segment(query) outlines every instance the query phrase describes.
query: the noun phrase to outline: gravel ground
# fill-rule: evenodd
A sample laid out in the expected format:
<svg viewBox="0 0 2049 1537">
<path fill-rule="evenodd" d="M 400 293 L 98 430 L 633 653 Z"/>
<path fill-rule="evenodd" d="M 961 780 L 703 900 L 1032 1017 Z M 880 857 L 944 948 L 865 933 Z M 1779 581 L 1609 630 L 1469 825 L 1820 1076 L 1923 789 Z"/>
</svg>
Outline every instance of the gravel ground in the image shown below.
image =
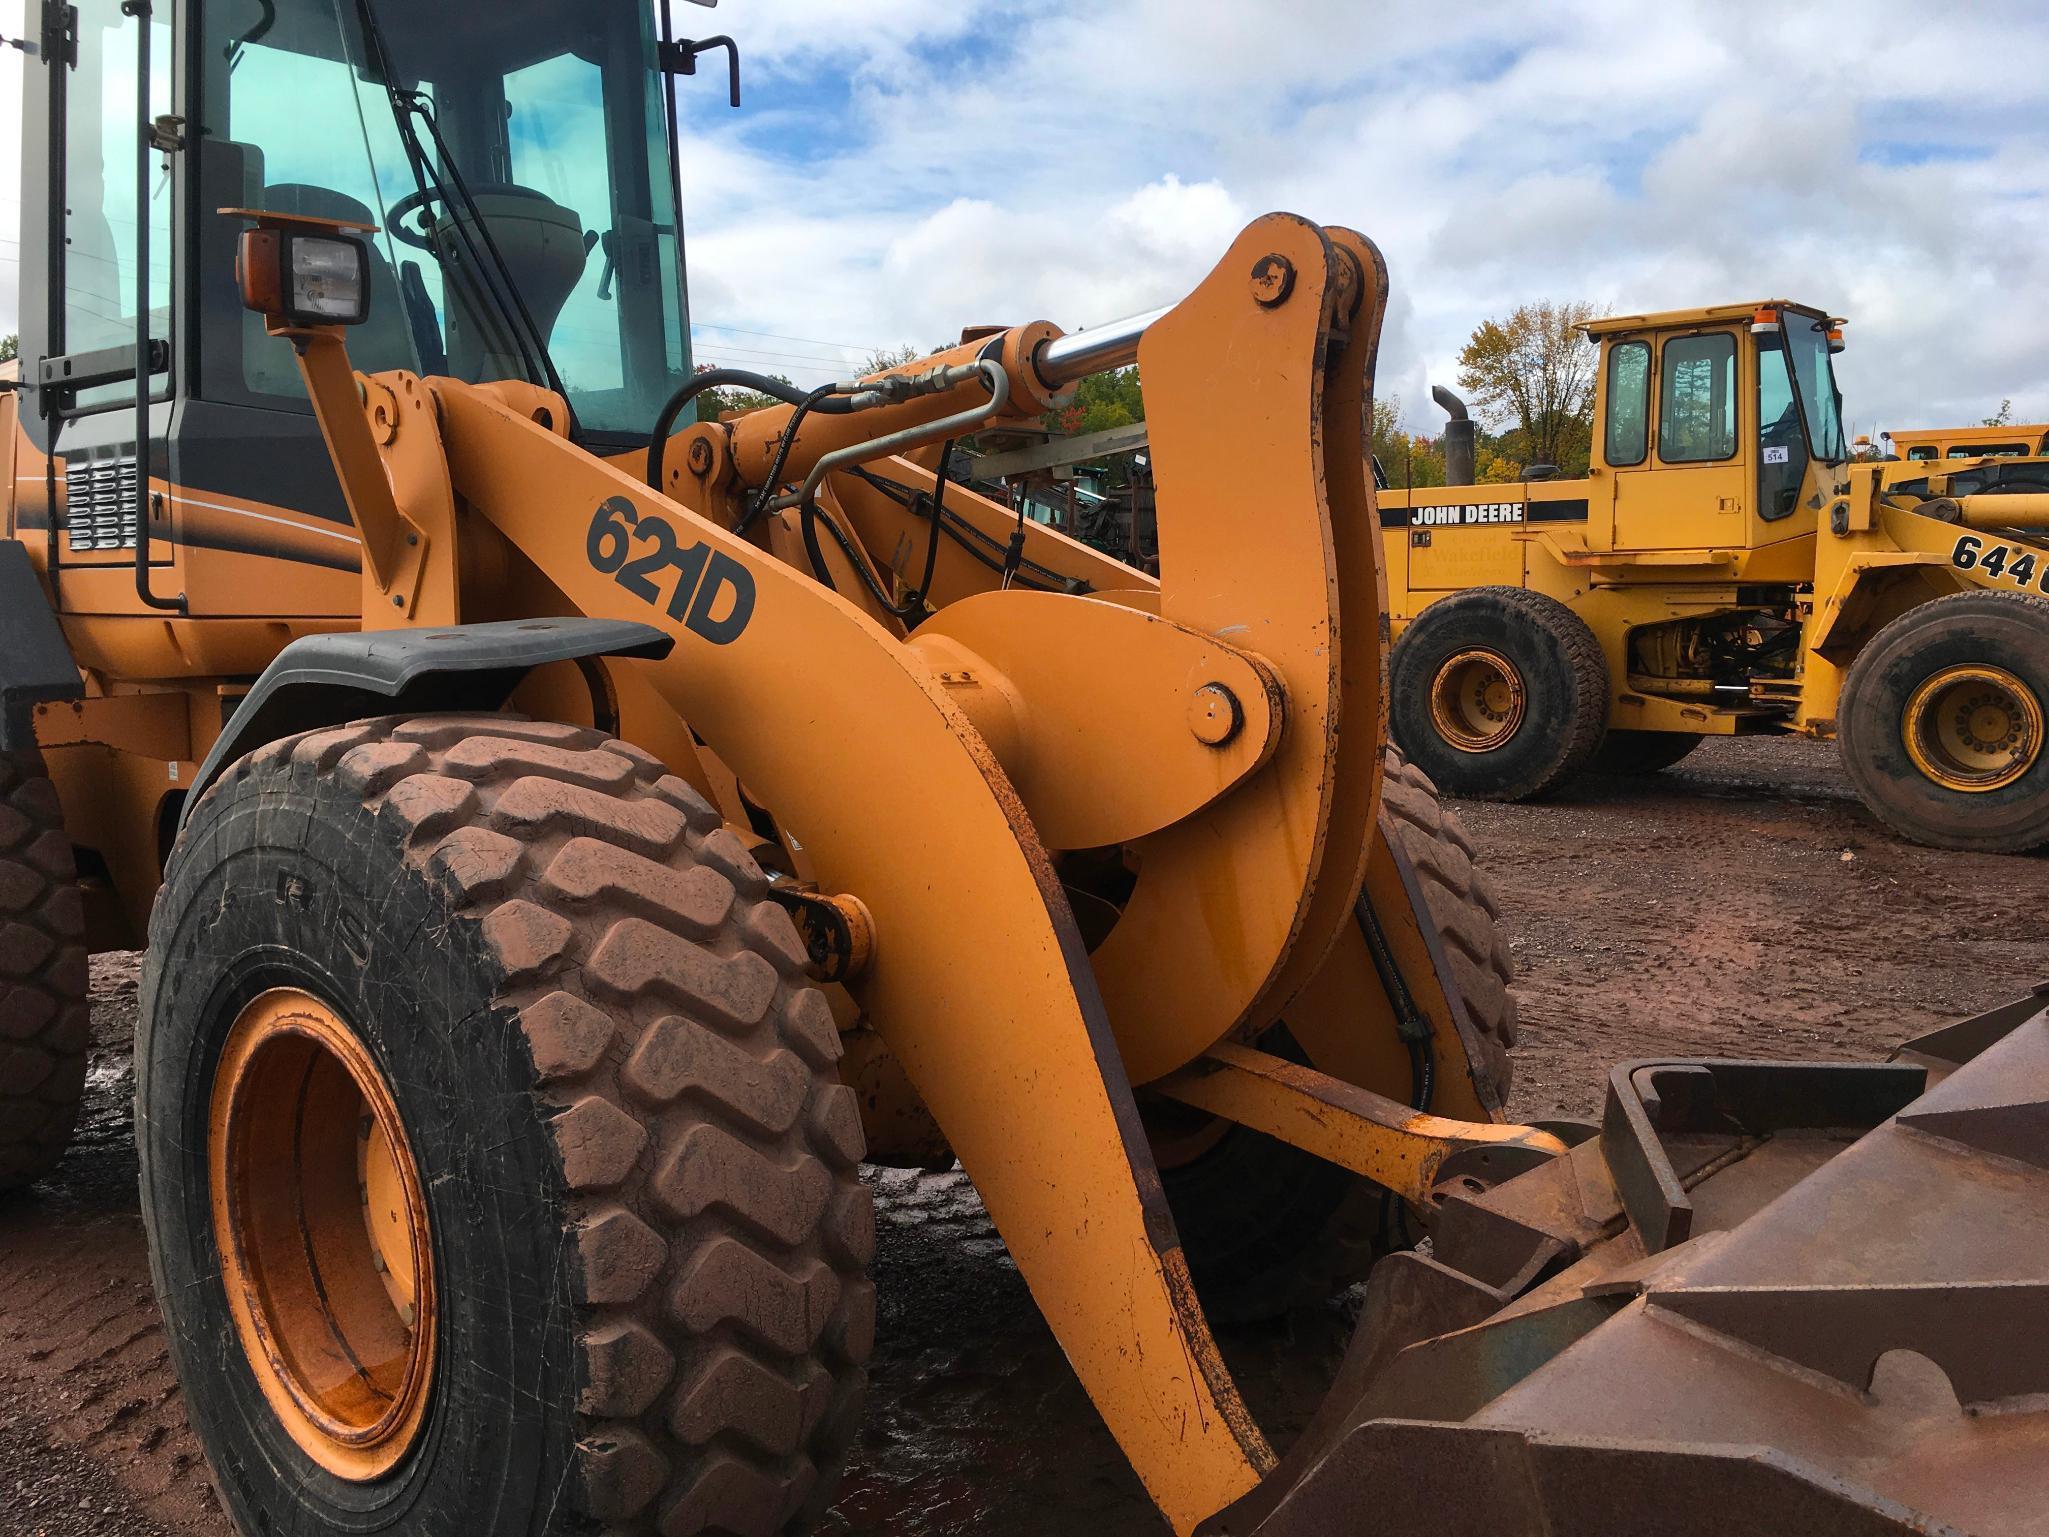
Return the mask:
<svg viewBox="0 0 2049 1537">
<path fill-rule="evenodd" d="M 1898 1039 L 2015 994 L 2049 973 L 2049 859 L 1946 855 L 1899 844 L 1862 813 L 1837 772 L 1832 749 L 1790 740 L 1712 742 L 1670 773 L 1639 780 L 1586 778 L 1540 806 L 1459 806 L 1497 880 L 1513 929 L 1525 1028 L 1513 1110 L 1592 1112 L 1604 1063 L 1654 1052 L 1841 1058 L 1877 1056 Z M 95 962 L 96 1065 L 82 1139 L 55 1179 L 0 1204 L 0 1535 L 225 1537 L 162 1347 L 136 1209 L 127 1056 L 135 1006 L 132 956 Z M 880 1342 L 861 1440 L 828 1530 L 837 1534 L 1149 1534 L 1164 1530 L 1077 1386 L 963 1176 L 878 1172 Z M 1262 1421 L 1279 1442 L 1304 1423 L 1343 1347 L 1348 1324 L 1337 1306 L 1221 1340 Z"/>
</svg>

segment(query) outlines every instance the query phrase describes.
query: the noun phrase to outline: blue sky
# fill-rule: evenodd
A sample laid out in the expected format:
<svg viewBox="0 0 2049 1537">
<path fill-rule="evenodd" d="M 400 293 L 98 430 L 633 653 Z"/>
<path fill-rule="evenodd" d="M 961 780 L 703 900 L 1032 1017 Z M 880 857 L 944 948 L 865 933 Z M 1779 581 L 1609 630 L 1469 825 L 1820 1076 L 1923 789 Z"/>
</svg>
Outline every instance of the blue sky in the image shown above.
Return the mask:
<svg viewBox="0 0 2049 1537">
<path fill-rule="evenodd" d="M 687 247 L 700 357 L 822 379 L 881 346 L 940 344 L 966 325 L 1041 318 L 1082 326 L 1172 300 L 1199 280 L 1244 222 L 1276 207 L 1365 230 L 1387 253 L 1394 292 L 1380 375 L 1418 429 L 1435 429 L 1427 384 L 1451 381 L 1456 348 L 1477 321 L 1528 300 L 1581 298 L 1624 312 L 1774 295 L 1799 298 L 1850 317 L 1850 349 L 1840 360 L 1848 415 L 1860 430 L 1976 419 L 2010 396 L 2024 419 L 2049 417 L 2049 74 L 2009 61 L 2049 59 L 2049 6 L 2015 1 L 1972 5 L 1594 0 L 1399 8 L 1356 0 L 728 0 L 714 13 L 677 3 L 680 28 L 736 35 L 746 64 L 744 109 L 729 111 L 715 68 L 683 82 Z M 12 323 L 16 171 L 0 167 L 0 330 Z M 0 113 L 17 111 L 19 55 L 0 52 Z M 0 0 L 0 32 L 18 36 L 21 0 Z"/>
</svg>

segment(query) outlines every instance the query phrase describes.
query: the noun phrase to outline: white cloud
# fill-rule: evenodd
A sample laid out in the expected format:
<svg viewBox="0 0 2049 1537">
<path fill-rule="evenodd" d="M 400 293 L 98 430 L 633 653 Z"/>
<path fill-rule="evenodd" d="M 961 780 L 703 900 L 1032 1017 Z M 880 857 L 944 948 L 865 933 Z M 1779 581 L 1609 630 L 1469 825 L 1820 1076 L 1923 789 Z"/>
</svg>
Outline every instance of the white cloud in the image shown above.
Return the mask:
<svg viewBox="0 0 2049 1537">
<path fill-rule="evenodd" d="M 727 0 L 715 23 L 741 41 L 750 108 L 728 114 L 702 79 L 686 93 L 686 224 L 696 320 L 778 337 L 706 331 L 703 355 L 819 378 L 874 346 L 940 343 L 966 325 L 1044 317 L 1072 327 L 1173 299 L 1204 274 L 1246 218 L 1279 207 L 1364 230 L 1388 255 L 1394 292 L 1379 375 L 1420 429 L 1435 425 L 1426 382 L 1449 380 L 1457 347 L 1476 321 L 1525 300 L 1579 298 L 1630 311 L 1776 294 L 1830 306 L 1853 322 L 1841 367 L 1850 415 L 1864 427 L 1972 419 L 2012 395 L 2018 412 L 2049 418 L 2049 328 L 2036 297 L 2049 289 L 2049 78 L 1994 62 L 2044 54 L 2049 15 L 2029 0 L 1943 8 L 1940 48 L 1923 47 L 1931 13 L 1911 0 L 1845 0 L 1794 8 L 1778 0 L 1566 0 L 1541 6 L 1484 0 L 1453 10 L 1343 0 L 993 0 Z M 683 27 L 712 30 L 690 7 L 678 7 Z M 0 326 L 13 307 L 0 265 Z"/>
</svg>

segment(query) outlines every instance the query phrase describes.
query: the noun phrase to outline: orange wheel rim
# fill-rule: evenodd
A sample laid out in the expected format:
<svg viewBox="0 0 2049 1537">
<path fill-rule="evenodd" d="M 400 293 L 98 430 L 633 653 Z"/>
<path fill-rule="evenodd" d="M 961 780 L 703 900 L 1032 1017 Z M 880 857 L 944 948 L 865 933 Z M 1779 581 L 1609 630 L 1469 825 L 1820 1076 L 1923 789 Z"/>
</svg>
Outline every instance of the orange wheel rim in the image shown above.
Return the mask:
<svg viewBox="0 0 2049 1537">
<path fill-rule="evenodd" d="M 395 1468 L 419 1435 L 429 1406 L 436 1330 L 436 1290 L 422 1182 L 392 1096 L 363 1044 L 332 1010 L 302 991 L 286 988 L 266 992 L 247 1005 L 232 1025 L 216 1075 L 210 1105 L 209 1164 L 211 1207 L 226 1296 L 243 1354 L 266 1400 L 296 1444 L 329 1473 L 360 1483 Z"/>
<path fill-rule="evenodd" d="M 1459 751 L 1476 754 L 1495 750 L 1513 738 L 1523 723 L 1527 706 L 1526 688 L 1519 670 L 1505 655 L 1487 648 L 1472 648 L 1454 654 L 1439 667 L 1431 683 L 1429 701 L 1433 725 L 1441 738 Z"/>
<path fill-rule="evenodd" d="M 1927 678 L 1911 695 L 1902 714 L 1903 736 L 1910 758 L 1925 776 L 1947 789 L 1969 794 L 1998 790 L 2022 777 L 2040 758 L 2044 740 L 2044 710 L 2031 687 L 2006 669 L 1984 665 L 1948 667 Z"/>
</svg>

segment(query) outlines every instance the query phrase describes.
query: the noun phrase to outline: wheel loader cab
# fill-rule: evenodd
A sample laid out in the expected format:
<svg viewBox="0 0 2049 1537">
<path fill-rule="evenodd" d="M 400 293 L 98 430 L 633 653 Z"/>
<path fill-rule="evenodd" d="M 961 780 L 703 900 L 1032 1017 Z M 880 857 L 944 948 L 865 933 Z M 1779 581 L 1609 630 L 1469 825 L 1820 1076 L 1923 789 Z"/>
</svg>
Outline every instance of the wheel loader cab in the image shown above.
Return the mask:
<svg viewBox="0 0 2049 1537">
<path fill-rule="evenodd" d="M 651 11 L 628 0 L 565 7 L 528 0 L 464 6 L 468 16 L 381 0 L 231 0 L 227 17 L 206 16 L 226 36 L 197 50 L 206 77 L 199 200 L 204 220 L 218 207 L 250 207 L 373 223 L 370 321 L 351 337 L 352 360 L 367 373 L 396 367 L 465 379 L 548 382 L 544 346 L 585 435 L 623 447 L 638 442 L 688 363 L 673 177 L 668 166 Z M 229 383 L 259 397 L 302 397 L 295 369 L 254 323 L 201 328 L 239 353 L 217 361 Z M 203 304 L 240 308 L 222 266 L 209 262 L 199 274 Z"/>
<path fill-rule="evenodd" d="M 369 316 L 350 336 L 355 367 L 560 386 L 580 440 L 600 453 L 634 449 L 690 365 L 675 190 L 653 11 L 635 0 L 477 0 L 423 7 L 378 0 L 158 0 L 146 31 L 118 0 L 55 5 L 50 64 L 25 75 L 23 281 L 23 429 L 33 450 L 52 456 L 48 512 L 37 497 L 16 519 L 24 533 L 48 523 L 59 606 L 64 613 L 348 619 L 359 603 L 347 511 L 292 357 L 238 301 L 233 258 L 242 221 L 218 210 L 251 208 L 369 225 Z M 148 267 L 149 477 L 136 481 L 137 267 Z M 211 656 L 165 647 L 158 675 L 255 671 L 219 629 Z M 148 497 L 144 550 L 137 552 L 138 506 Z"/>
<path fill-rule="evenodd" d="M 1588 547 L 1616 551 L 1753 550 L 1814 532 L 1817 512 L 1835 486 L 1834 468 L 1848 460 L 1831 357 L 1841 340 L 1838 324 L 1819 311 L 1773 302 L 1598 321 L 1587 330 L 1601 345 L 1590 474 Z"/>
</svg>

